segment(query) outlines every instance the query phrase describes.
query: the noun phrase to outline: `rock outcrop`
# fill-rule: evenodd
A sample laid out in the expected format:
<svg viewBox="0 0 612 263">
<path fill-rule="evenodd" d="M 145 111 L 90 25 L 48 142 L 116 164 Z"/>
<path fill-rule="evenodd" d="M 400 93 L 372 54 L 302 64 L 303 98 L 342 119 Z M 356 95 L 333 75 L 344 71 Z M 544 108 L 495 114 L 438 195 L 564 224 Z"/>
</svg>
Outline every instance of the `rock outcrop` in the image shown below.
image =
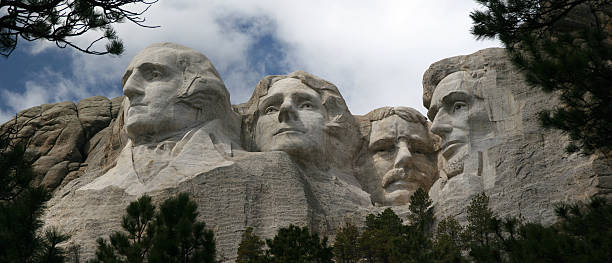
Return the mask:
<svg viewBox="0 0 612 263">
<path fill-rule="evenodd" d="M 474 194 L 484 191 L 490 198 L 490 207 L 500 216 L 520 216 L 528 221 L 551 223 L 555 221 L 554 208 L 556 203 L 584 201 L 595 195 L 610 196 L 611 160 L 602 155 L 585 156 L 565 153 L 564 149 L 568 143 L 567 137 L 557 130 L 548 130 L 541 127 L 538 117 L 539 112 L 556 106 L 558 102 L 553 96 L 527 84 L 518 70 L 514 68 L 502 48 L 493 48 L 479 51 L 471 55 L 452 57 L 435 63 L 425 72 L 423 80 L 423 101 L 433 122 L 432 131 L 442 137 L 440 178 L 429 191 L 434 202 L 438 219 L 448 216 L 465 217 L 465 206 Z"/>
<path fill-rule="evenodd" d="M 35 182 L 46 186 L 52 190 L 81 175 L 85 166 L 87 165 L 86 158 L 91 154 L 92 148 L 102 136 L 96 136 L 101 130 L 106 129 L 116 117 L 123 97 L 115 98 L 111 100 L 101 96 L 83 99 L 76 104 L 72 102 L 63 102 L 38 106 L 19 112 L 15 118 L 0 126 L 0 130 L 5 130 L 11 127 L 19 132 L 15 136 L 15 142 L 24 143 L 27 147 L 27 156 L 33 164 L 33 169 L 36 175 Z"/>
<path fill-rule="evenodd" d="M 248 227 L 253 227 L 256 234 L 264 238 L 272 238 L 279 228 L 292 224 L 303 226 L 333 238 L 339 227 L 348 221 L 360 226 L 366 215 L 390 207 L 407 219 L 410 195 L 419 187 L 426 188 L 434 201 L 437 219 L 455 215 L 460 222 L 465 221 L 465 209 L 474 195 L 483 191 L 491 197 L 490 206 L 498 216 L 520 216 L 529 221 L 552 223 L 556 218 L 553 213 L 555 203 L 582 201 L 594 196 L 612 197 L 612 160 L 602 155 L 583 156 L 563 152 L 568 139 L 559 131 L 541 129 L 537 116 L 539 111 L 557 105 L 554 97 L 528 85 L 506 57 L 503 49 L 486 49 L 470 55 L 449 58 L 432 64 L 423 78 L 423 100 L 429 119 L 413 109 L 402 107 L 383 107 L 362 116 L 352 116 L 336 85 L 300 70 L 286 75 L 265 77 L 257 86 L 250 101 L 239 105 L 230 105 L 228 92 L 219 75 L 205 56 L 191 49 L 170 42 L 150 46 L 134 58 L 123 79 L 124 96 L 110 100 L 99 96 L 78 101 L 42 105 L 25 110 L 0 128 L 17 127 L 16 140 L 25 142 L 37 176 L 36 181 L 54 191 L 43 219 L 46 226 L 56 226 L 73 236 L 70 242 L 81 245 L 84 259 L 93 257 L 96 247 L 95 240 L 121 229 L 121 219 L 127 205 L 145 193 L 157 204 L 180 192 L 187 192 L 199 205 L 199 219 L 214 231 L 220 261 L 234 261 L 241 234 Z"/>
</svg>

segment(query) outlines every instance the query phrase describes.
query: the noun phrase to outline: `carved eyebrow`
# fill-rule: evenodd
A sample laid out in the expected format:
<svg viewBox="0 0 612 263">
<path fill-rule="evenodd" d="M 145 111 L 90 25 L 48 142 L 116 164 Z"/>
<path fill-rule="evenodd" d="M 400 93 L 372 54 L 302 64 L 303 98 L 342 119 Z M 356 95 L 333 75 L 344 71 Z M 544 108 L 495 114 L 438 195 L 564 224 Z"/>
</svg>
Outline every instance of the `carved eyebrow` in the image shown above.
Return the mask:
<svg viewBox="0 0 612 263">
<path fill-rule="evenodd" d="M 469 102 L 471 100 L 471 96 L 466 92 L 462 91 L 453 91 L 443 97 L 442 101 L 444 105 L 449 105 L 455 102 L 456 101 L 465 101 Z"/>
<path fill-rule="evenodd" d="M 265 110 L 266 107 L 273 104 L 277 104 L 282 101 L 282 94 L 273 94 L 275 95 L 266 96 L 261 99 L 260 100 L 259 106 L 259 110 Z"/>
<path fill-rule="evenodd" d="M 320 101 L 320 99 L 318 96 L 318 94 L 314 96 L 312 94 L 304 92 L 296 92 L 298 93 L 294 93 L 291 95 L 293 100 L 297 103 L 301 103 L 305 101 L 316 102 L 316 101 Z"/>
<path fill-rule="evenodd" d="M 395 143 L 395 136 L 393 135 L 388 135 L 370 142 L 368 147 L 372 150 L 375 151 L 382 148 L 386 147 L 390 145 L 394 145 Z"/>
</svg>

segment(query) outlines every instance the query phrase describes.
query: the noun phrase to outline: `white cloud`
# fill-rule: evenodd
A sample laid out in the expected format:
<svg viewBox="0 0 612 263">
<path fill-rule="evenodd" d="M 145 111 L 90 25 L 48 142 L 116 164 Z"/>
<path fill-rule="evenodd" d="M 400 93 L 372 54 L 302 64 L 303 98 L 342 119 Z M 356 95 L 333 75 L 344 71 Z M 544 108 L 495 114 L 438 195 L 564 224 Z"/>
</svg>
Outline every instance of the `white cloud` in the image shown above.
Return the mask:
<svg viewBox="0 0 612 263">
<path fill-rule="evenodd" d="M 96 95 L 96 94 L 86 87 L 78 85 L 72 80 L 63 75 L 46 67 L 42 72 L 38 72 L 29 80 L 25 82 L 25 87 L 21 92 L 11 91 L 7 89 L 0 90 L 0 96 L 4 105 L 7 110 L 0 110 L 0 124 L 13 117 L 16 112 L 35 106 L 47 103 L 78 100 L 79 99 Z"/>
<path fill-rule="evenodd" d="M 282 62 L 287 71 L 304 70 L 327 79 L 339 87 L 353 114 L 364 114 L 377 107 L 398 105 L 409 106 L 425 113 L 422 103 L 422 75 L 429 65 L 443 58 L 471 53 L 486 47 L 499 46 L 497 42 L 490 41 L 484 42 L 476 41 L 469 31 L 471 24 L 469 12 L 478 6 L 473 0 L 396 1 L 341 0 L 335 1 L 284 1 L 261 0 L 257 1 L 217 0 L 200 1 L 192 0 L 158 1 L 145 15 L 148 25 L 161 25 L 156 29 L 147 29 L 128 23 L 115 26 L 127 49 L 122 57 L 82 55 L 76 51 L 73 56 L 73 75 L 71 79 L 73 86 L 93 86 L 103 82 L 117 88 L 111 90 L 95 91 L 93 95 L 119 94 L 121 75 L 132 57 L 143 48 L 155 42 L 174 42 L 191 47 L 207 55 L 223 76 L 234 103 L 242 103 L 249 98 L 258 80 L 264 77 L 261 64 L 251 63 L 247 60 L 249 48 L 258 36 L 270 32 L 285 45 L 286 59 Z M 225 23 L 245 19 L 255 25 L 246 29 L 233 27 Z M 35 96 L 26 88 L 22 98 L 29 94 L 35 97 L 26 99 L 32 103 L 45 99 Z M 45 103 L 56 98 L 48 91 Z M 90 35 L 81 40 L 83 44 L 95 37 Z M 69 93 L 73 95 L 91 95 L 86 93 Z"/>
</svg>

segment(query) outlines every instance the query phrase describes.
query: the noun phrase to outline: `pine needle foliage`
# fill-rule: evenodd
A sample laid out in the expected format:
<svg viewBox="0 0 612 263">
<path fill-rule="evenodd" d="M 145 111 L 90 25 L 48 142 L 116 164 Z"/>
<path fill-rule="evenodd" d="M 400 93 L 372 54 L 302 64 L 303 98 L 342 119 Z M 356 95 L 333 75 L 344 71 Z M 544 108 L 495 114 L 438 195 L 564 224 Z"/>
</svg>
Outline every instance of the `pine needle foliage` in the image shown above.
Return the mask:
<svg viewBox="0 0 612 263">
<path fill-rule="evenodd" d="M 237 252 L 237 263 L 258 263 L 267 262 L 266 260 L 264 247 L 265 243 L 261 238 L 253 233 L 253 227 L 248 227 L 243 234 Z"/>
<path fill-rule="evenodd" d="M 50 198 L 50 192 L 43 186 L 35 186 L 33 181 L 34 177 L 30 161 L 27 156 L 25 143 L 15 143 L 19 130 L 10 125 L 4 127 L 0 135 L 0 262 L 64 262 L 66 252 L 57 246 L 68 240 L 69 236 L 54 228 L 46 229 L 39 234 L 43 223 L 41 219 L 46 203 Z"/>
<path fill-rule="evenodd" d="M 336 262 L 341 263 L 357 263 L 361 258 L 361 253 L 359 249 L 359 245 L 358 241 L 360 234 L 358 228 L 353 224 L 347 222 L 338 232 L 336 236 L 333 248 L 334 256 Z"/>
<path fill-rule="evenodd" d="M 612 151 L 612 88 L 612 2 L 600 0 L 557 0 L 553 1 L 531 0 L 475 0 L 485 9 L 473 11 L 470 15 L 473 21 L 472 34 L 480 39 L 497 37 L 504 45 L 513 62 L 524 74 L 528 83 L 559 96 L 560 104 L 556 108 L 544 110 L 540 114 L 541 123 L 546 127 L 557 128 L 569 135 L 571 143 L 565 148 L 569 152 L 580 151 L 585 154 L 591 154 L 598 150 L 607 153 Z"/>
<path fill-rule="evenodd" d="M 98 247 L 96 253 L 96 258 L 91 261 L 92 263 L 99 262 L 109 263 L 114 262 L 127 262 L 131 263 L 146 262 L 167 262 L 171 263 L 204 262 L 215 262 L 216 250 L 213 231 L 205 229 L 205 223 L 197 220 L 197 204 L 189 198 L 188 194 L 182 193 L 176 196 L 165 200 L 160 207 L 159 211 L 156 212 L 150 196 L 144 195 L 136 201 L 130 203 L 126 210 L 126 214 L 123 218 L 122 223 L 123 231 L 118 231 L 111 234 L 108 241 L 102 238 L 97 239 Z"/>
<path fill-rule="evenodd" d="M 269 248 L 267 252 L 269 258 L 269 262 L 293 262 L 300 263 L 304 262 L 315 263 L 331 263 L 333 258 L 333 248 L 327 245 L 327 237 L 321 238 L 315 233 L 311 233 L 307 227 L 300 227 L 293 225 L 287 226 L 289 227 L 279 229 L 277 235 L 272 239 L 267 239 L 266 243 Z"/>
<path fill-rule="evenodd" d="M 124 52 L 124 46 L 113 27 L 113 24 L 129 21 L 142 27 L 156 27 L 143 24 L 146 19 L 142 16 L 152 4 L 159 0 L 112 0 L 108 1 L 86 0 L 42 0 L 20 1 L 4 1 L 0 2 L 0 55 L 7 57 L 13 52 L 17 45 L 19 39 L 30 41 L 42 39 L 53 42 L 60 48 L 70 47 L 85 53 L 98 55 L 111 54 L 118 55 Z M 79 45 L 75 37 L 94 32 L 99 32 L 97 38 L 87 45 Z M 107 40 L 104 51 L 95 46 L 98 41 Z M 136 6 L 141 7 L 139 11 L 131 10 Z"/>
</svg>

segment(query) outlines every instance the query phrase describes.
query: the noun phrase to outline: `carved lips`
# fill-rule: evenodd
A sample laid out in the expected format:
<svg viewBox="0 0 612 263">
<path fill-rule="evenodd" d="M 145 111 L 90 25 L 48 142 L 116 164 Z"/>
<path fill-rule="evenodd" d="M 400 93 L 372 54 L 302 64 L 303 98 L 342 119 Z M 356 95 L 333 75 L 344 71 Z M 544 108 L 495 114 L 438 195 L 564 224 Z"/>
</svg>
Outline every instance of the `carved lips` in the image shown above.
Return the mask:
<svg viewBox="0 0 612 263">
<path fill-rule="evenodd" d="M 284 127 L 279 129 L 275 132 L 274 132 L 273 136 L 280 135 L 280 134 L 297 133 L 305 133 L 303 130 L 291 127 Z"/>
<path fill-rule="evenodd" d="M 445 158 L 448 159 L 454 155 L 457 151 L 457 150 L 466 145 L 466 143 L 462 140 L 452 140 L 448 142 L 445 142 L 442 146 L 442 153 Z"/>
<path fill-rule="evenodd" d="M 400 186 L 400 185 L 408 183 L 405 180 L 407 176 L 406 175 L 405 170 L 402 168 L 394 168 L 388 172 L 383 176 L 382 183 L 383 188 L 386 188 L 392 185 Z"/>
</svg>

